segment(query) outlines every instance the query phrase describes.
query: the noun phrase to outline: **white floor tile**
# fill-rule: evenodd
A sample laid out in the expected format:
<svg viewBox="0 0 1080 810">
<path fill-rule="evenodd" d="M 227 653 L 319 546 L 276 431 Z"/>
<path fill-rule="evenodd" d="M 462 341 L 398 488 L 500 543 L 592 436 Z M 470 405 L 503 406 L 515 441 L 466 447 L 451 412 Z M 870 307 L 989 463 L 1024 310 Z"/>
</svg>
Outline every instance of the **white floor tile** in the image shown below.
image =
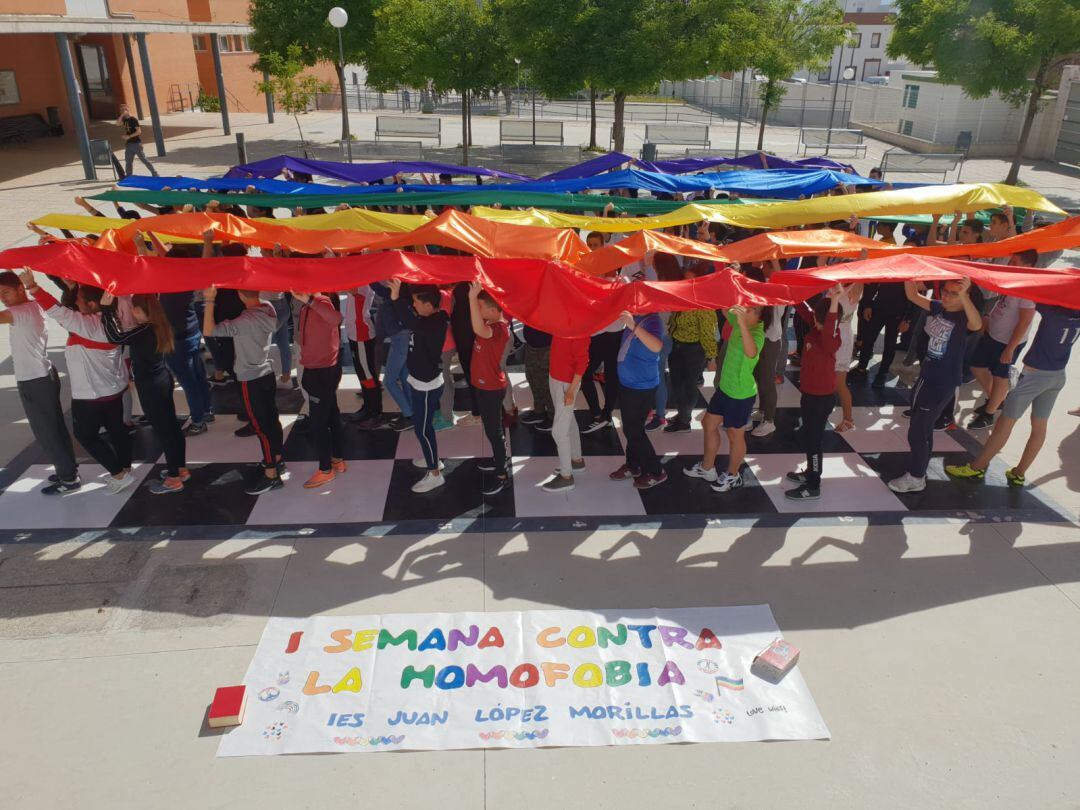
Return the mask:
<svg viewBox="0 0 1080 810">
<path fill-rule="evenodd" d="M 291 475 L 288 484 L 282 489 L 259 496 L 246 525 L 293 525 L 382 521 L 394 461 L 390 460 L 348 461 L 349 470 L 330 483 L 318 489 L 305 489 L 302 484 L 317 470 L 318 462 L 292 462 L 289 466 Z"/>
<path fill-rule="evenodd" d="M 186 443 L 187 461 L 193 464 L 202 463 L 244 463 L 262 459 L 262 453 L 258 437 L 236 437 L 233 432 L 244 424 L 234 417 L 221 415 L 210 425 L 207 433 L 189 439 Z M 285 440 L 298 416 L 293 414 L 280 414 Z"/>
<path fill-rule="evenodd" d="M 906 406 L 894 406 L 860 407 L 856 406 L 853 411 L 856 428 L 841 434 L 843 438 L 856 452 L 865 453 L 888 452 L 908 452 L 910 448 L 907 441 L 908 421 L 901 415 Z M 963 451 L 961 445 L 947 432 L 935 432 L 934 437 L 934 452 Z M 839 410 L 833 413 L 838 420 Z"/>
<path fill-rule="evenodd" d="M 101 466 L 94 464 L 81 464 L 79 470 L 83 485 L 77 492 L 56 496 L 43 495 L 40 491 L 48 482 L 48 477 L 54 471 L 51 465 L 33 465 L 13 484 L 0 495 L 0 525 L 7 529 L 95 528 L 107 527 L 117 515 L 129 497 L 140 485 L 151 465 L 134 464 L 132 472 L 136 479 L 135 485 L 115 496 L 106 489 L 107 472 Z"/>
<path fill-rule="evenodd" d="M 541 484 L 550 478 L 559 461 L 553 457 L 513 457 L 515 514 L 519 517 L 616 515 L 621 516 L 645 515 L 645 510 L 640 496 L 630 482 L 613 482 L 607 476 L 626 461 L 623 456 L 587 456 L 587 470 L 575 474 L 575 488 L 569 492 L 549 493 L 542 490 Z"/>
<path fill-rule="evenodd" d="M 796 513 L 906 511 L 904 505 L 873 470 L 855 453 L 825 454 L 820 499 L 816 501 L 789 501 L 783 493 L 797 486 L 784 478 L 788 472 L 805 467 L 805 454 L 766 454 L 747 458 L 747 463 L 778 511 L 782 513 Z"/>
<path fill-rule="evenodd" d="M 436 432 L 437 451 L 440 458 L 482 458 L 491 456 L 491 450 L 481 425 L 459 425 L 451 429 Z M 399 434 L 399 438 L 396 449 L 396 458 L 403 459 L 423 458 L 423 454 L 414 430 L 410 429 Z"/>
</svg>

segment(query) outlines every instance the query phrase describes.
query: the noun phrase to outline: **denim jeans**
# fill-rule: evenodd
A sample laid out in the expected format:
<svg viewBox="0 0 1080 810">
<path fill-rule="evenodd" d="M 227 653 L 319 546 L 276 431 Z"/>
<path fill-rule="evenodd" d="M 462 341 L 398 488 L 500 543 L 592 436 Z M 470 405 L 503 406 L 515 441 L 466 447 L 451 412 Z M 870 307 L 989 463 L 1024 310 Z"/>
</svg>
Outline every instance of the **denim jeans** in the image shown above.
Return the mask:
<svg viewBox="0 0 1080 810">
<path fill-rule="evenodd" d="M 199 348 L 189 351 L 179 343 L 173 353 L 165 355 L 166 362 L 184 392 L 188 404 L 191 421 L 196 424 L 203 423 L 207 413 L 213 412 L 211 394 L 204 362 Z"/>
<path fill-rule="evenodd" d="M 410 331 L 403 330 L 390 338 L 390 347 L 385 365 L 383 383 L 386 389 L 397 404 L 403 416 L 407 418 L 412 418 L 413 413 L 411 391 L 407 383 L 408 372 L 406 367 L 406 363 L 411 335 Z"/>
</svg>

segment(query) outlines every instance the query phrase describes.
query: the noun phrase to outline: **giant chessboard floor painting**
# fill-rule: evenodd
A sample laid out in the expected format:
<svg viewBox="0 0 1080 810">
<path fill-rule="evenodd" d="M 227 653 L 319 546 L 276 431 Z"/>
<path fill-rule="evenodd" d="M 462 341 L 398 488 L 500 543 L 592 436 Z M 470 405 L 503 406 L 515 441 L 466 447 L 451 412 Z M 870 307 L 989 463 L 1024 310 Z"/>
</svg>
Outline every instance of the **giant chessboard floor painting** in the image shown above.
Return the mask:
<svg viewBox="0 0 1080 810">
<path fill-rule="evenodd" d="M 244 680 L 249 695 L 245 722 L 222 736 L 218 756 L 270 755 L 292 753 L 626 745 L 695 742 L 828 739 L 828 730 L 797 666 L 775 684 L 751 672 L 752 662 L 780 633 L 768 605 L 633 611 L 545 610 L 510 612 L 270 618 Z"/>
</svg>

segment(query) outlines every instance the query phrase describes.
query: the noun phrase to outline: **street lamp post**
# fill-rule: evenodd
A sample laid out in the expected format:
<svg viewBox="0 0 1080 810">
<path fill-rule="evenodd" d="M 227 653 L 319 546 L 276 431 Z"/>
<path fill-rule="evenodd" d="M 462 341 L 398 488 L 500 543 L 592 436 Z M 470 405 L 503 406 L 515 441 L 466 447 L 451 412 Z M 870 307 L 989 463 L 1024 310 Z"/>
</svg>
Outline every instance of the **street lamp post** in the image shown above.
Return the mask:
<svg viewBox="0 0 1080 810">
<path fill-rule="evenodd" d="M 348 14 L 342 7 L 332 7 L 328 13 L 328 22 L 337 30 L 339 45 L 339 62 L 338 69 L 342 111 L 342 139 L 350 164 L 352 161 L 351 139 L 349 126 L 347 92 L 345 83 L 344 58 L 342 30 L 348 23 Z"/>
<path fill-rule="evenodd" d="M 517 68 L 516 94 L 517 98 L 517 116 L 520 117 L 521 111 L 520 100 L 521 102 L 521 59 L 516 57 L 515 56 L 514 61 Z"/>
</svg>

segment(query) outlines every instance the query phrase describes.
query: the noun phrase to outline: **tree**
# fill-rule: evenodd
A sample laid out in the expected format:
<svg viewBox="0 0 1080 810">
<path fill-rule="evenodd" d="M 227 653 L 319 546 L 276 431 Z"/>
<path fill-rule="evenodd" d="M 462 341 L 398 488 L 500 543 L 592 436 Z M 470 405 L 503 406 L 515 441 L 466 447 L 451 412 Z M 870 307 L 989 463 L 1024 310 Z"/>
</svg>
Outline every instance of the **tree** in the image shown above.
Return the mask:
<svg viewBox="0 0 1080 810">
<path fill-rule="evenodd" d="M 1057 69 L 1080 48 L 1080 5 L 1074 0 L 898 0 L 899 13 L 888 51 L 891 57 L 905 56 L 918 64 L 933 65 L 942 81 L 959 85 L 970 98 L 983 98 L 996 91 L 1006 100 L 1018 108 L 1026 104 L 1023 122 L 1006 183 L 1015 184 L 1018 178 L 1020 164 L 1040 101 Z"/>
<path fill-rule="evenodd" d="M 470 94 L 494 89 L 514 82 L 515 69 L 502 29 L 497 23 L 490 3 L 479 3 L 475 0 L 383 0 L 375 14 L 375 32 L 369 64 L 368 82 L 375 87 L 387 88 L 401 84 L 428 86 L 437 93 L 455 89 L 461 94 L 463 162 L 467 164 L 470 139 Z"/>
<path fill-rule="evenodd" d="M 827 65 L 835 48 L 841 45 L 852 29 L 843 22 L 844 12 L 835 0 L 812 3 L 801 0 L 758 0 L 755 4 L 755 22 L 753 66 L 766 80 L 760 91 L 760 99 L 762 104 L 757 149 L 762 150 L 768 112 L 779 105 L 787 89 L 782 82 L 800 69 L 818 70 Z"/>
<path fill-rule="evenodd" d="M 271 53 L 286 54 L 291 44 L 298 47 L 298 60 L 305 66 L 312 66 L 320 62 L 335 63 L 342 97 L 342 140 L 349 136 L 347 103 L 344 68 L 339 55 L 338 31 L 328 23 L 327 14 L 332 5 L 339 5 L 348 13 L 348 24 L 341 31 L 342 48 L 346 63 L 365 63 L 368 58 L 374 27 L 373 10 L 377 0 L 334 0 L 330 2 L 315 2 L 311 0 L 252 0 L 248 19 L 252 28 L 252 46 L 259 57 L 252 69 L 269 72 L 265 56 Z"/>
<path fill-rule="evenodd" d="M 304 137 L 297 114 L 306 111 L 311 104 L 316 94 L 329 91 L 330 85 L 311 75 L 304 75 L 305 65 L 300 45 L 292 44 L 288 46 L 284 57 L 273 51 L 260 55 L 261 59 L 269 78 L 256 84 L 258 92 L 272 94 L 277 104 L 285 113 L 293 115 L 303 144 Z"/>
</svg>

